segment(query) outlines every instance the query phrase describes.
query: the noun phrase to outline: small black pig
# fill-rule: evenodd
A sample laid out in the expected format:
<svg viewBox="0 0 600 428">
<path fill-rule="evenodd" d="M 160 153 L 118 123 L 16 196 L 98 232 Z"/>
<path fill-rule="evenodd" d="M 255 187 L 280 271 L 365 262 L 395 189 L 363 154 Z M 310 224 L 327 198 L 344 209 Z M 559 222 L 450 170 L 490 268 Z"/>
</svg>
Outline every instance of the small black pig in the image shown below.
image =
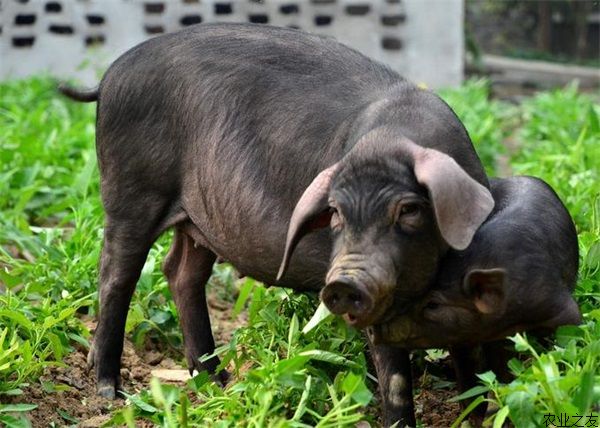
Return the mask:
<svg viewBox="0 0 600 428">
<path fill-rule="evenodd" d="M 553 329 L 560 325 L 578 323 L 580 319 L 579 309 L 571 294 L 575 286 L 578 267 L 578 247 L 576 230 L 568 212 L 554 191 L 540 179 L 526 176 L 491 180 L 491 190 L 496 203 L 493 213 L 476 234 L 470 246 L 464 251 L 450 251 L 443 260 L 434 286 L 427 294 L 412 306 L 408 313 L 374 329 L 378 339 L 412 348 L 440 347 L 457 344 L 478 343 L 498 339 L 522 330 Z"/>
<path fill-rule="evenodd" d="M 381 325 L 369 327 L 368 333 L 374 343 L 385 343 L 409 349 L 422 348 L 449 347 L 455 366 L 460 389 L 467 389 L 476 383 L 473 347 L 484 342 L 483 357 L 488 359 L 487 368 L 506 368 L 506 355 L 497 341 L 516 332 L 529 331 L 547 332 L 566 324 L 579 324 L 581 317 L 579 309 L 571 294 L 576 284 L 579 256 L 576 230 L 568 212 L 554 191 L 540 179 L 523 176 L 491 180 L 491 191 L 496 204 L 491 216 L 476 233 L 470 246 L 464 251 L 450 250 L 441 263 L 437 279 L 431 289 L 411 307 L 407 313 Z"/>
<path fill-rule="evenodd" d="M 214 371 L 219 362 L 216 357 L 201 364 L 198 357 L 215 349 L 203 290 L 217 257 L 230 262 L 242 273 L 267 283 L 302 290 L 321 290 L 324 302 L 356 328 L 370 325 L 389 316 L 394 299 L 420 294 L 434 277 L 440 259 L 449 248 L 464 249 L 494 206 L 484 171 L 465 129 L 450 108 L 434 94 L 412 85 L 390 69 L 330 39 L 290 29 L 244 24 L 203 24 L 151 39 L 129 50 L 109 67 L 97 90 L 83 91 L 63 86 L 63 93 L 80 101 L 98 101 L 96 142 L 106 220 L 100 270 L 100 316 L 88 362 L 96 369 L 99 394 L 114 398 L 118 382 L 125 321 L 132 293 L 152 242 L 167 228 L 175 228 L 174 242 L 163 266 L 180 316 L 189 368 Z M 407 354 L 384 346 L 373 348 L 378 373 L 400 371 L 408 362 Z M 402 419 L 408 406 L 384 402 L 387 421 Z"/>
</svg>

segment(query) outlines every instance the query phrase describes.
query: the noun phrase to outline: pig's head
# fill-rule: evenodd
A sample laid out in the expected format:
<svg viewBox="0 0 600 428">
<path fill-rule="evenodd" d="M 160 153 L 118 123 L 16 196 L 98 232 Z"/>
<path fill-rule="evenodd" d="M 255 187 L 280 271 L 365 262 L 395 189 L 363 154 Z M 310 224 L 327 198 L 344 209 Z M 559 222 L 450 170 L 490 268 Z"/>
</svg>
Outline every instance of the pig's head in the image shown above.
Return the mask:
<svg viewBox="0 0 600 428">
<path fill-rule="evenodd" d="M 330 227 L 334 238 L 331 260 L 321 298 L 331 312 L 343 316 L 348 323 L 360 328 L 379 322 L 389 315 L 388 310 L 394 301 L 404 301 L 420 293 L 430 284 L 440 259 L 449 248 L 463 249 L 468 246 L 475 232 L 491 211 L 494 203 L 489 191 L 465 172 L 451 157 L 437 150 L 423 148 L 403 137 L 377 129 L 363 137 L 341 161 L 321 172 L 308 187 L 296 205 L 290 221 L 283 261 L 278 278 L 283 275 L 295 248 L 304 235 L 319 228 Z"/>
<path fill-rule="evenodd" d="M 374 343 L 385 343 L 407 348 L 436 348 L 454 345 L 474 344 L 499 339 L 515 333 L 528 330 L 551 331 L 562 325 L 580 323 L 581 319 L 579 308 L 567 288 L 554 286 L 547 284 L 526 284 L 537 291 L 526 290 L 524 286 L 518 286 L 521 281 L 512 281 L 515 286 L 511 287 L 511 279 L 505 269 L 501 268 L 469 269 L 462 279 L 441 281 L 421 298 L 415 301 L 408 312 L 384 324 L 370 327 L 367 331 Z"/>
</svg>

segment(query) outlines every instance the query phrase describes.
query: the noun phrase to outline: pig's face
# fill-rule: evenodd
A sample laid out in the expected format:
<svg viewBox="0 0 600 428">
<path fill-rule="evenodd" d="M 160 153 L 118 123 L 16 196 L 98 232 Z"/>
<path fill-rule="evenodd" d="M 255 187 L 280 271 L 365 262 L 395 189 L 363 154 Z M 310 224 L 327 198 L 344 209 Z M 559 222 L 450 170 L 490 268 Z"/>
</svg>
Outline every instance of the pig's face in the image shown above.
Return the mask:
<svg viewBox="0 0 600 428">
<path fill-rule="evenodd" d="M 411 169 L 398 160 L 390 159 L 374 161 L 346 168 L 336 177 L 329 195 L 329 204 L 331 208 L 331 220 L 330 225 L 334 239 L 330 268 L 326 277 L 326 285 L 321 294 L 322 300 L 333 313 L 342 315 L 349 324 L 359 327 L 369 325 L 381 319 L 393 302 L 410 299 L 432 280 L 431 275 L 437 271 L 437 262 L 448 247 L 438 231 L 432 207 L 426 190 L 417 183 Z"/>
<path fill-rule="evenodd" d="M 371 327 L 367 331 L 374 343 L 385 343 L 406 348 L 437 348 L 455 345 L 473 344 L 496 340 L 521 331 L 536 330 L 543 333 L 553 330 L 562 325 L 581 323 L 581 316 L 577 304 L 566 287 L 559 283 L 529 283 L 525 285 L 537 291 L 532 293 L 519 281 L 511 280 L 504 268 L 469 269 L 461 280 L 451 275 L 446 280 L 442 279 L 420 299 L 416 300 L 407 313 L 396 317 L 382 324 Z"/>
<path fill-rule="evenodd" d="M 421 298 L 415 301 L 408 312 L 386 323 L 372 328 L 368 331 L 375 343 L 391 343 L 408 348 L 422 348 L 443 347 L 455 344 L 465 344 L 481 342 L 504 336 L 513 332 L 506 316 L 505 273 L 503 269 L 487 269 L 483 270 L 473 270 L 467 273 L 463 282 L 457 281 L 451 283 L 439 284 Z"/>
<path fill-rule="evenodd" d="M 405 139 L 379 132 L 373 132 L 362 139 L 341 161 L 320 173 L 306 190 L 298 202 L 290 220 L 284 257 L 278 277 L 283 275 L 296 245 L 305 234 L 318 228 L 331 227 L 334 237 L 331 263 L 321 295 L 322 300 L 333 313 L 341 315 L 352 325 L 362 327 L 381 322 L 394 301 L 405 300 L 420 293 L 430 284 L 440 259 L 449 247 L 463 249 L 469 244 L 476 230 L 492 210 L 494 203 L 488 190 L 469 176 L 452 158 L 436 150 L 425 149 Z"/>
</svg>

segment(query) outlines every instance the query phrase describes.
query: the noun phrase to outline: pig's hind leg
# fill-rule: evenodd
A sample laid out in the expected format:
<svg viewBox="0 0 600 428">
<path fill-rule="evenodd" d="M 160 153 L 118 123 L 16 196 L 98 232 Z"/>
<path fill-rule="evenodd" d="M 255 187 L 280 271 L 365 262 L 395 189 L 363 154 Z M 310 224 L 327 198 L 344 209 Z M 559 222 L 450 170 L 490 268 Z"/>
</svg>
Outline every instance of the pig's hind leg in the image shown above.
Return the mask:
<svg viewBox="0 0 600 428">
<path fill-rule="evenodd" d="M 195 370 L 199 371 L 206 370 L 214 374 L 220 362 L 216 356 L 201 363 L 198 359 L 205 354 L 211 354 L 215 348 L 206 301 L 205 286 L 212 272 L 212 268 L 216 258 L 213 252 L 202 246 L 195 244 L 194 240 L 178 227 L 175 232 L 174 240 L 163 266 L 163 271 L 168 281 L 180 318 L 180 322 L 184 337 L 185 353 L 190 374 Z M 217 380 L 224 384 L 227 379 L 227 373 L 223 371 L 217 374 Z"/>
<path fill-rule="evenodd" d="M 102 251 L 100 260 L 99 293 L 100 307 L 97 326 L 92 345 L 88 355 L 88 367 L 95 367 L 98 394 L 106 398 L 114 399 L 119 386 L 120 362 L 123 346 L 125 324 L 131 298 L 148 253 L 154 241 L 164 229 L 161 225 L 164 224 L 164 208 L 157 203 L 146 207 L 145 211 L 139 215 L 123 215 L 124 211 L 116 213 L 107 211 Z M 130 208 L 131 213 L 136 209 Z"/>
</svg>

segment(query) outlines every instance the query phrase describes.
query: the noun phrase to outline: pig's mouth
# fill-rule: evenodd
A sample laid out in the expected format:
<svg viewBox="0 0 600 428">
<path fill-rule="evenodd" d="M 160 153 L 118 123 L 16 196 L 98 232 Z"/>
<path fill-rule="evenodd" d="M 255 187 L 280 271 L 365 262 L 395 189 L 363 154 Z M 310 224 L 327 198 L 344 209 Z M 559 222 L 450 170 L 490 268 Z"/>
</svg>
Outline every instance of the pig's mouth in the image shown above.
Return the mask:
<svg viewBox="0 0 600 428">
<path fill-rule="evenodd" d="M 356 328 L 361 329 L 367 326 L 382 322 L 383 317 L 387 314 L 393 299 L 381 291 L 392 287 L 376 286 L 368 282 L 358 281 L 350 275 L 346 274 L 338 275 L 323 288 L 320 295 L 321 299 L 327 307 L 333 314 L 341 316 L 345 320 L 347 324 Z"/>
<path fill-rule="evenodd" d="M 372 326 L 377 320 L 372 317 L 360 318 L 355 315 L 348 313 L 342 315 L 342 317 L 347 324 L 358 329 L 362 329 L 369 326 Z"/>
<path fill-rule="evenodd" d="M 350 313 L 347 313 L 342 315 L 342 317 L 347 324 L 351 326 L 359 329 L 364 327 L 364 326 L 368 325 L 368 321 L 355 315 Z"/>
<path fill-rule="evenodd" d="M 347 313 L 342 316 L 345 321 L 350 325 L 354 325 L 358 322 L 358 318 L 354 315 L 349 313 Z"/>
<path fill-rule="evenodd" d="M 358 329 L 363 329 L 369 326 L 371 326 L 377 323 L 381 323 L 391 319 L 394 315 L 393 311 L 386 307 L 386 305 L 382 303 L 376 308 L 368 313 L 364 314 L 360 313 L 360 314 L 349 312 L 341 314 L 342 317 L 347 324 Z"/>
</svg>

